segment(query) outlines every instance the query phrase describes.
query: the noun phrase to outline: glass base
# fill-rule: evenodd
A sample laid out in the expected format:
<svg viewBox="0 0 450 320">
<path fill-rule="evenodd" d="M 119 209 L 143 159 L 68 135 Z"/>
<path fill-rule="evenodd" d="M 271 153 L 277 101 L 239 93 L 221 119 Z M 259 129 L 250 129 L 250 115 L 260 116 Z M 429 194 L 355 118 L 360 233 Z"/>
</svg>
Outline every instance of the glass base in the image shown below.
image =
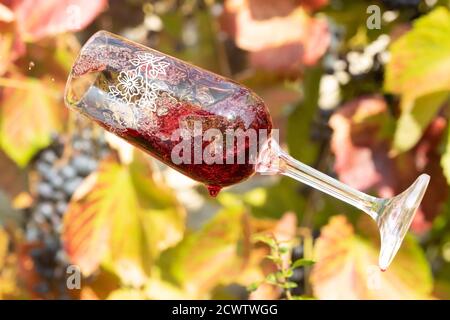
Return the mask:
<svg viewBox="0 0 450 320">
<path fill-rule="evenodd" d="M 378 213 L 377 223 L 380 231 L 381 241 L 381 248 L 379 258 L 379 268 L 384 271 L 389 266 L 400 247 L 403 240 L 410 226 L 424 195 L 430 180 L 430 176 L 426 174 L 422 174 L 409 188 L 402 193 L 390 199 L 387 199 L 382 208 Z"/>
</svg>

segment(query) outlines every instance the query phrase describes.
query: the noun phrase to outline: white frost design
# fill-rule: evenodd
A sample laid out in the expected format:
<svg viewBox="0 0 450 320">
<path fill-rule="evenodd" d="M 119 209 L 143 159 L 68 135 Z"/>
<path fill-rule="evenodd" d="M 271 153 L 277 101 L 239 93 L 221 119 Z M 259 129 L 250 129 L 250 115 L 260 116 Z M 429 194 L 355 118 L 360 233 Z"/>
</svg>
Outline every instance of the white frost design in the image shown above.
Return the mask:
<svg viewBox="0 0 450 320">
<path fill-rule="evenodd" d="M 147 117 L 153 114 L 160 116 L 167 113 L 167 108 L 158 103 L 161 90 L 170 98 L 175 101 L 175 100 L 167 91 L 167 86 L 155 81 L 158 77 L 166 75 L 166 69 L 170 64 L 164 60 L 165 56 L 157 56 L 147 52 L 140 52 L 130 62 L 135 68 L 127 71 L 123 71 L 117 76 L 118 84 L 115 86 L 109 86 L 108 98 L 110 101 L 110 108 L 117 122 L 125 127 L 128 126 L 135 127 L 139 115 L 146 114 Z M 132 115 L 135 111 L 135 116 Z"/>
</svg>

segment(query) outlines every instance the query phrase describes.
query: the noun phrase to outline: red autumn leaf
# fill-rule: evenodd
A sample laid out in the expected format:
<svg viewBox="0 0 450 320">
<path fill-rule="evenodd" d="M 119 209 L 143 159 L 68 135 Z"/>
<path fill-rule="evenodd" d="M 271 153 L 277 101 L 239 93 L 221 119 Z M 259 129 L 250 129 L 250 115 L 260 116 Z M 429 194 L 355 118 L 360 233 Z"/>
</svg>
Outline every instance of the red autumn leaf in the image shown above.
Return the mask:
<svg viewBox="0 0 450 320">
<path fill-rule="evenodd" d="M 12 0 L 8 1 L 15 16 L 16 24 L 19 32 L 23 38 L 29 41 L 36 41 L 42 38 L 70 31 L 77 31 L 82 29 L 92 22 L 95 17 L 107 7 L 107 0 Z"/>
<path fill-rule="evenodd" d="M 275 2 L 267 0 L 228 0 L 225 5 L 225 11 L 222 26 L 227 33 L 234 38 L 236 45 L 242 49 L 250 52 L 250 62 L 254 67 L 271 70 L 284 71 L 298 71 L 302 66 L 315 64 L 327 49 L 330 39 L 327 25 L 325 21 L 311 17 L 297 1 L 284 0 Z"/>
<path fill-rule="evenodd" d="M 327 4 L 328 4 L 328 0 L 299 0 L 299 2 L 305 9 L 310 10 L 316 10 L 322 7 Z"/>
<path fill-rule="evenodd" d="M 331 148 L 335 156 L 335 170 L 340 180 L 360 190 L 367 191 L 374 188 L 380 197 L 391 197 L 406 189 L 420 173 L 424 172 L 430 174 L 432 178 L 420 209 L 413 222 L 412 228 L 418 232 L 424 231 L 430 227 L 430 223 L 439 212 L 442 204 L 446 199 L 448 187 L 439 163 L 440 159 L 437 149 L 446 125 L 446 120 L 440 117 L 436 118 L 425 132 L 424 136 L 414 149 L 397 156 L 390 156 L 392 137 L 386 136 L 387 126 L 391 120 L 387 112 L 387 107 L 384 99 L 378 96 L 372 96 L 356 99 L 346 104 L 330 118 L 330 124 L 333 130 Z"/>
</svg>

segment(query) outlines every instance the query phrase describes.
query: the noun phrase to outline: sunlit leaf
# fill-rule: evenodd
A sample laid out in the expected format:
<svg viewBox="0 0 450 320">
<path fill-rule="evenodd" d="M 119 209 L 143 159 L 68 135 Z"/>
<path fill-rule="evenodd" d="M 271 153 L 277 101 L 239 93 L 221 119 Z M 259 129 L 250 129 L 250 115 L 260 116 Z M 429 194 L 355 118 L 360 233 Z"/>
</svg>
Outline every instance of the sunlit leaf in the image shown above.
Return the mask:
<svg viewBox="0 0 450 320">
<path fill-rule="evenodd" d="M 326 0 L 299 0 L 300 4 L 306 9 L 311 10 L 316 10 L 326 5 L 330 1 Z"/>
<path fill-rule="evenodd" d="M 447 143 L 446 147 L 445 152 L 442 156 L 441 160 L 441 164 L 444 171 L 445 176 L 447 180 L 448 184 L 450 184 L 450 138 L 448 135 L 447 137 Z M 449 136 L 450 134 L 450 130 L 447 130 L 448 134 Z"/>
<path fill-rule="evenodd" d="M 162 300 L 174 300 L 193 299 L 196 297 L 191 295 L 193 294 L 187 290 L 183 290 L 179 287 L 169 282 L 163 280 L 156 277 L 151 277 L 145 285 L 143 290 L 145 294 L 147 299 Z"/>
<path fill-rule="evenodd" d="M 10 197 L 11 201 L 16 195 L 25 190 L 25 175 L 20 170 L 15 163 L 0 150 L 0 172 L 2 173 L 0 176 L 0 189 L 6 193 Z"/>
<path fill-rule="evenodd" d="M 24 285 L 19 266 L 19 262 L 20 258 L 17 251 L 11 251 L 10 248 L 11 242 L 15 242 L 10 237 L 8 232 L 0 224 L 0 300 L 7 299 L 24 299 L 29 298 L 25 290 Z"/>
<path fill-rule="evenodd" d="M 63 241 L 68 254 L 72 262 L 78 264 L 85 275 L 91 274 L 102 263 L 116 273 L 124 283 L 135 285 L 142 285 L 145 281 L 156 258 L 160 252 L 175 244 L 181 239 L 184 228 L 184 213 L 175 200 L 170 190 L 152 180 L 152 173 L 146 162 L 139 157 L 129 165 L 122 165 L 111 162 L 102 163 L 100 170 L 96 176 L 91 176 L 86 182 L 92 184 L 92 189 L 79 197 L 75 194 L 64 220 Z"/>
<path fill-rule="evenodd" d="M 355 234 L 353 227 L 349 224 L 344 216 L 336 216 L 331 219 L 328 225 L 322 228 L 321 233 L 315 244 L 315 257 L 316 263 L 313 268 L 311 278 L 314 295 L 320 299 L 424 299 L 431 298 L 432 284 L 431 272 L 421 249 L 417 243 L 411 238 L 406 238 L 400 250 L 389 269 L 382 273 L 377 266 L 379 245 L 374 241 L 370 241 Z"/>
<path fill-rule="evenodd" d="M 145 294 L 140 290 L 131 288 L 120 288 L 110 293 L 107 298 L 109 300 L 145 300 L 146 298 Z"/>
<path fill-rule="evenodd" d="M 230 0 L 225 3 L 224 28 L 229 34 L 233 36 L 238 47 L 250 52 L 250 64 L 258 68 L 280 71 L 298 71 L 303 65 L 314 65 L 326 50 L 330 40 L 327 23 L 323 20 L 311 17 L 306 12 L 303 7 L 292 1 L 281 1 L 275 2 L 266 0 L 257 2 L 249 0 Z"/>
<path fill-rule="evenodd" d="M 379 186 L 379 188 L 393 187 L 396 182 L 393 178 L 389 178 L 389 174 L 384 174 L 384 171 L 391 173 L 395 170 L 388 156 L 389 147 L 381 135 L 382 130 L 381 126 L 388 125 L 391 121 L 387 113 L 387 107 L 385 101 L 376 95 L 375 97 L 363 97 L 352 101 L 346 104 L 336 113 L 330 118 L 330 125 L 333 130 L 333 134 L 331 142 L 331 148 L 335 155 L 335 169 L 338 174 L 341 181 L 361 190 L 366 190 L 374 186 Z"/>
<path fill-rule="evenodd" d="M 13 3 L 12 9 L 17 23 L 17 27 L 24 38 L 30 41 L 35 41 L 45 37 L 50 36 L 69 31 L 77 31 L 82 29 L 92 22 L 97 15 L 107 7 L 107 0 L 18 0 Z"/>
<path fill-rule="evenodd" d="M 397 151 L 406 151 L 414 146 L 442 103 L 448 96 L 450 88 L 450 11 L 444 7 L 438 7 L 437 9 L 417 20 L 412 29 L 393 43 L 390 49 L 391 53 L 391 59 L 386 68 L 385 90 L 401 95 L 401 103 L 402 113 L 394 146 Z M 416 99 L 423 97 L 421 101 Z"/>
<path fill-rule="evenodd" d="M 403 152 L 408 150 L 415 146 L 422 136 L 423 133 L 437 113 L 442 105 L 449 97 L 449 92 L 443 91 L 445 92 L 436 92 L 426 95 L 420 97 L 415 100 L 415 103 L 411 110 L 402 112 L 402 113 L 398 121 L 394 139 L 394 151 Z"/>
<path fill-rule="evenodd" d="M 0 270 L 3 269 L 8 251 L 8 246 L 9 242 L 7 233 L 6 233 L 2 227 L 0 227 Z"/>
<path fill-rule="evenodd" d="M 314 261 L 306 259 L 299 259 L 295 261 L 294 261 L 291 266 L 293 269 L 305 266 L 310 266 L 314 264 Z"/>
<path fill-rule="evenodd" d="M 103 300 L 107 298 L 110 293 L 120 288 L 120 279 L 114 274 L 103 269 L 102 269 L 87 281 L 83 281 L 79 295 L 78 299 L 87 300 Z"/>
<path fill-rule="evenodd" d="M 244 270 L 246 262 L 248 258 L 249 236 L 245 230 L 247 228 L 244 208 L 241 206 L 236 206 L 223 209 L 215 215 L 203 228 L 196 232 L 186 236 L 180 244 L 165 254 L 161 262 L 163 271 L 168 271 L 169 273 L 183 289 L 196 295 L 202 297 L 218 284 L 224 284 L 229 283 L 234 279 Z"/>
<path fill-rule="evenodd" d="M 0 107 L 0 146 L 8 156 L 12 159 L 20 166 L 25 166 L 35 153 L 39 150 L 47 146 L 51 141 L 51 134 L 60 130 L 63 124 L 63 120 L 62 116 L 65 110 L 59 95 L 55 94 L 54 85 L 51 81 L 39 80 L 28 78 L 4 78 L 1 84 L 7 86 L 3 91 L 2 105 Z"/>
<path fill-rule="evenodd" d="M 417 177 L 421 173 L 427 173 L 433 177 L 417 214 L 412 225 L 413 229 L 419 232 L 424 231 L 430 227 L 430 223 L 438 213 L 448 194 L 448 187 L 439 164 L 440 160 L 439 145 L 442 138 L 447 121 L 442 117 L 436 117 L 426 130 L 422 138 L 413 149 L 408 152 L 394 156 L 390 154 L 393 132 L 392 128 L 393 118 L 389 114 L 386 103 L 381 97 L 371 96 L 356 99 L 347 103 L 331 117 L 330 122 L 333 132 L 331 143 L 331 148 L 335 156 L 335 169 L 340 180 L 362 191 L 376 190 L 379 196 L 389 198 L 405 190 Z"/>
<path fill-rule="evenodd" d="M 13 21 L 15 19 L 14 14 L 8 7 L 1 3 L 0 4 L 0 22 L 4 22 L 8 23 Z"/>
</svg>

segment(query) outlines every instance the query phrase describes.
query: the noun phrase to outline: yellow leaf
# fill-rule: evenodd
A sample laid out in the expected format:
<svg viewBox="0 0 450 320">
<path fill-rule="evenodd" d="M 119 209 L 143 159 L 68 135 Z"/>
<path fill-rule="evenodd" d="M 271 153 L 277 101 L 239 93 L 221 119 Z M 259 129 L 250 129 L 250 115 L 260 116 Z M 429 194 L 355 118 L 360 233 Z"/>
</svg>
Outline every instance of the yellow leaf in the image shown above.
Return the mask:
<svg viewBox="0 0 450 320">
<path fill-rule="evenodd" d="M 107 162 L 102 164 L 94 182 L 88 180 L 92 189 L 80 198 L 75 197 L 71 203 L 64 220 L 63 241 L 68 254 L 72 262 L 78 264 L 85 275 L 91 275 L 101 264 L 118 275 L 125 284 L 139 286 L 144 284 L 150 272 L 151 267 L 161 251 L 166 249 L 181 240 L 184 229 L 184 211 L 178 204 L 170 189 L 160 184 L 156 185 L 152 178 L 152 173 L 147 163 L 140 158 L 136 158 L 134 162 L 129 165 L 122 165 L 112 162 Z"/>
<path fill-rule="evenodd" d="M 315 264 L 310 278 L 315 296 L 320 299 L 424 299 L 431 298 L 432 284 L 431 274 L 425 258 L 419 246 L 410 238 L 406 238 L 404 243 L 395 260 L 387 271 L 381 272 L 377 266 L 378 256 L 378 245 L 359 236 L 355 235 L 353 227 L 349 224 L 344 216 L 336 216 L 321 230 L 321 234 L 315 245 Z"/>
<path fill-rule="evenodd" d="M 168 273 L 168 276 L 173 277 L 183 290 L 193 297 L 204 298 L 216 285 L 229 283 L 238 277 L 244 269 L 248 260 L 249 236 L 246 231 L 247 221 L 244 209 L 241 205 L 234 205 L 220 211 L 200 230 L 186 236 L 180 244 L 163 255 L 159 264 L 162 271 Z"/>
<path fill-rule="evenodd" d="M 8 155 L 12 159 L 20 166 L 25 166 L 35 153 L 39 150 L 47 146 L 51 141 L 51 134 L 60 130 L 63 122 L 62 115 L 65 109 L 61 101 L 58 100 L 51 88 L 54 88 L 54 83 L 30 78 L 2 78 L 0 82 L 0 86 L 7 86 L 3 91 L 2 104 L 0 110 L 0 146 Z"/>
</svg>

